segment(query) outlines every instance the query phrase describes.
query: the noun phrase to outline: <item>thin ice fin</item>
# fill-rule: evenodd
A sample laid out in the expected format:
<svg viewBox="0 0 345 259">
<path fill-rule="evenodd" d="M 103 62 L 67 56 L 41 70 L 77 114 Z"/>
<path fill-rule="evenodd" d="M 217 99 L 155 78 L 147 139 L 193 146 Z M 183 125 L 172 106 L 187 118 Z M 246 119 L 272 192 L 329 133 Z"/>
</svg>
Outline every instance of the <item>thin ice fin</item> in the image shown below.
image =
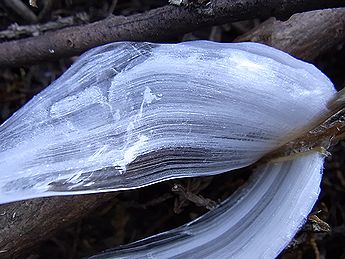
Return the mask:
<svg viewBox="0 0 345 259">
<path fill-rule="evenodd" d="M 320 154 L 314 153 L 297 159 L 273 164 L 267 164 L 257 169 L 247 185 L 223 202 L 220 206 L 197 219 L 176 229 L 159 234 L 137 242 L 114 249 L 92 257 L 92 259 L 119 258 L 160 258 L 248 258 L 275 258 L 288 244 L 305 221 L 318 197 L 322 175 L 323 163 L 323 158 Z"/>
</svg>

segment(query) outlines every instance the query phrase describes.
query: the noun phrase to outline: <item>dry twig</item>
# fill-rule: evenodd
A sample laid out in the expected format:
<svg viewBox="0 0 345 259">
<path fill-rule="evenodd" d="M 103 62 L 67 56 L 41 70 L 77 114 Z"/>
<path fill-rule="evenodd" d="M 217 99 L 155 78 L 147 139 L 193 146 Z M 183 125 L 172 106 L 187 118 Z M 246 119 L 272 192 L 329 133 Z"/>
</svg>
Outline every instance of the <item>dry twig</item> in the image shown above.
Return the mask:
<svg viewBox="0 0 345 259">
<path fill-rule="evenodd" d="M 12 40 L 13 39 L 25 36 L 36 36 L 40 35 L 45 32 L 64 28 L 66 27 L 84 24 L 89 22 L 89 16 L 85 13 L 80 13 L 73 16 L 60 18 L 55 21 L 50 21 L 44 24 L 24 25 L 13 24 L 9 26 L 7 30 L 0 31 L 0 39 Z"/>
</svg>

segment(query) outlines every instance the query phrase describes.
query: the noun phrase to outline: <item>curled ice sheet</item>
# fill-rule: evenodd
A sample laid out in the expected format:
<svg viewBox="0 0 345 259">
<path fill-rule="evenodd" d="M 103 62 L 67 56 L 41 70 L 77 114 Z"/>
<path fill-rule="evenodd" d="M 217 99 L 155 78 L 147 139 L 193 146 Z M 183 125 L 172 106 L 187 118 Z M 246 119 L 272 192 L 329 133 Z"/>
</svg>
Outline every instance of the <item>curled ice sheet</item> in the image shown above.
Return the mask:
<svg viewBox="0 0 345 259">
<path fill-rule="evenodd" d="M 323 159 L 321 155 L 314 153 L 297 159 L 278 163 L 267 164 L 257 169 L 247 186 L 238 191 L 218 207 L 192 222 L 175 229 L 148 238 L 93 257 L 91 259 L 114 258 L 231 258 L 275 258 L 288 244 L 302 225 L 318 197 L 323 165 Z"/>
<path fill-rule="evenodd" d="M 0 126 L 0 203 L 43 196 L 86 193 L 135 188 L 172 178 L 217 174 L 248 165 L 292 138 L 314 119 L 327 111 L 326 104 L 335 93 L 332 83 L 314 66 L 295 59 L 287 54 L 264 45 L 252 43 L 224 44 L 202 41 L 173 44 L 133 43 L 129 42 L 113 43 L 93 49 L 82 55 L 70 69 Z"/>
</svg>

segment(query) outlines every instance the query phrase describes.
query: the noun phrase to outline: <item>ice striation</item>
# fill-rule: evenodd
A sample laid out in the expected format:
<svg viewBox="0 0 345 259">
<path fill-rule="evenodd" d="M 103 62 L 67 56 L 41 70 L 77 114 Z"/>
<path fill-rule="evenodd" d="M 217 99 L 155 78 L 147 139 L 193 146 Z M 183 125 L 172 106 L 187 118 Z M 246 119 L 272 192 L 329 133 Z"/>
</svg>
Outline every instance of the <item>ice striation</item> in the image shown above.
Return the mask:
<svg viewBox="0 0 345 259">
<path fill-rule="evenodd" d="M 112 43 L 92 49 L 81 56 L 63 75 L 35 97 L 0 126 L 0 203 L 47 196 L 89 193 L 133 189 L 169 179 L 217 174 L 248 166 L 306 130 L 310 124 L 328 111 L 327 104 L 334 96 L 336 92 L 330 80 L 312 65 L 298 60 L 283 52 L 261 44 L 251 43 L 217 43 L 205 41 L 196 41 L 176 44 L 163 44 L 126 42 Z M 260 256 L 264 258 L 277 255 L 286 245 L 303 221 L 317 199 L 323 160 L 319 155 L 313 154 L 294 160 L 261 166 L 250 184 L 215 210 L 188 225 L 101 256 L 120 257 L 129 254 L 139 258 L 143 257 L 164 258 L 177 256 L 228 258 L 238 258 L 258 256 L 257 249 L 262 245 Z"/>
<path fill-rule="evenodd" d="M 303 223 L 310 212 L 319 194 L 324 159 L 320 154 L 314 153 L 293 160 L 276 163 L 269 163 L 258 168 L 245 187 L 237 191 L 217 208 L 209 212 L 197 219 L 187 224 L 172 230 L 108 251 L 92 257 L 90 259 L 121 258 L 157 258 L 161 259 L 166 258 L 275 258 L 289 243 Z"/>
<path fill-rule="evenodd" d="M 127 189 L 139 187 L 172 178 L 216 174 L 249 165 L 290 139 L 321 113 L 327 112 L 326 103 L 335 93 L 332 83 L 317 69 L 282 52 L 266 46 L 253 43 L 223 44 L 203 41 L 176 44 L 126 43 L 113 43 L 92 49 L 84 54 L 58 79 L 18 111 L 0 127 L 0 203 L 42 196 Z"/>
</svg>

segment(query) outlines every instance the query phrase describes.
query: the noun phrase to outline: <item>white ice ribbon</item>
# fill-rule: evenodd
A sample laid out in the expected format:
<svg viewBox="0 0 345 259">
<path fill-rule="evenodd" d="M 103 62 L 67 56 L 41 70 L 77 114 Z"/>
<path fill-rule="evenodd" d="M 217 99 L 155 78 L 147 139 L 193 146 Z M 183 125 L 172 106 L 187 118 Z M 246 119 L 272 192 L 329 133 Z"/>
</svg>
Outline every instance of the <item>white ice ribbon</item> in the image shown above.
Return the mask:
<svg viewBox="0 0 345 259">
<path fill-rule="evenodd" d="M 0 126 L 0 203 L 47 196 L 92 193 L 123 190 L 141 187 L 168 179 L 216 174 L 247 166 L 291 140 L 306 130 L 307 126 L 321 116 L 328 113 L 327 104 L 334 96 L 336 92 L 330 80 L 312 65 L 298 60 L 283 52 L 261 44 L 251 43 L 228 44 L 202 41 L 174 44 L 135 43 L 131 42 L 112 43 L 91 50 L 84 54 L 57 80 L 35 97 Z M 283 249 L 303 222 L 316 200 L 318 195 L 323 159 L 316 153 L 290 161 L 262 165 L 249 185 L 216 209 L 190 224 L 117 251 L 110 254 L 122 257 L 128 252 L 137 257 L 155 256 L 159 258 L 176 256 L 225 258 L 230 257 L 273 257 Z"/>
</svg>

